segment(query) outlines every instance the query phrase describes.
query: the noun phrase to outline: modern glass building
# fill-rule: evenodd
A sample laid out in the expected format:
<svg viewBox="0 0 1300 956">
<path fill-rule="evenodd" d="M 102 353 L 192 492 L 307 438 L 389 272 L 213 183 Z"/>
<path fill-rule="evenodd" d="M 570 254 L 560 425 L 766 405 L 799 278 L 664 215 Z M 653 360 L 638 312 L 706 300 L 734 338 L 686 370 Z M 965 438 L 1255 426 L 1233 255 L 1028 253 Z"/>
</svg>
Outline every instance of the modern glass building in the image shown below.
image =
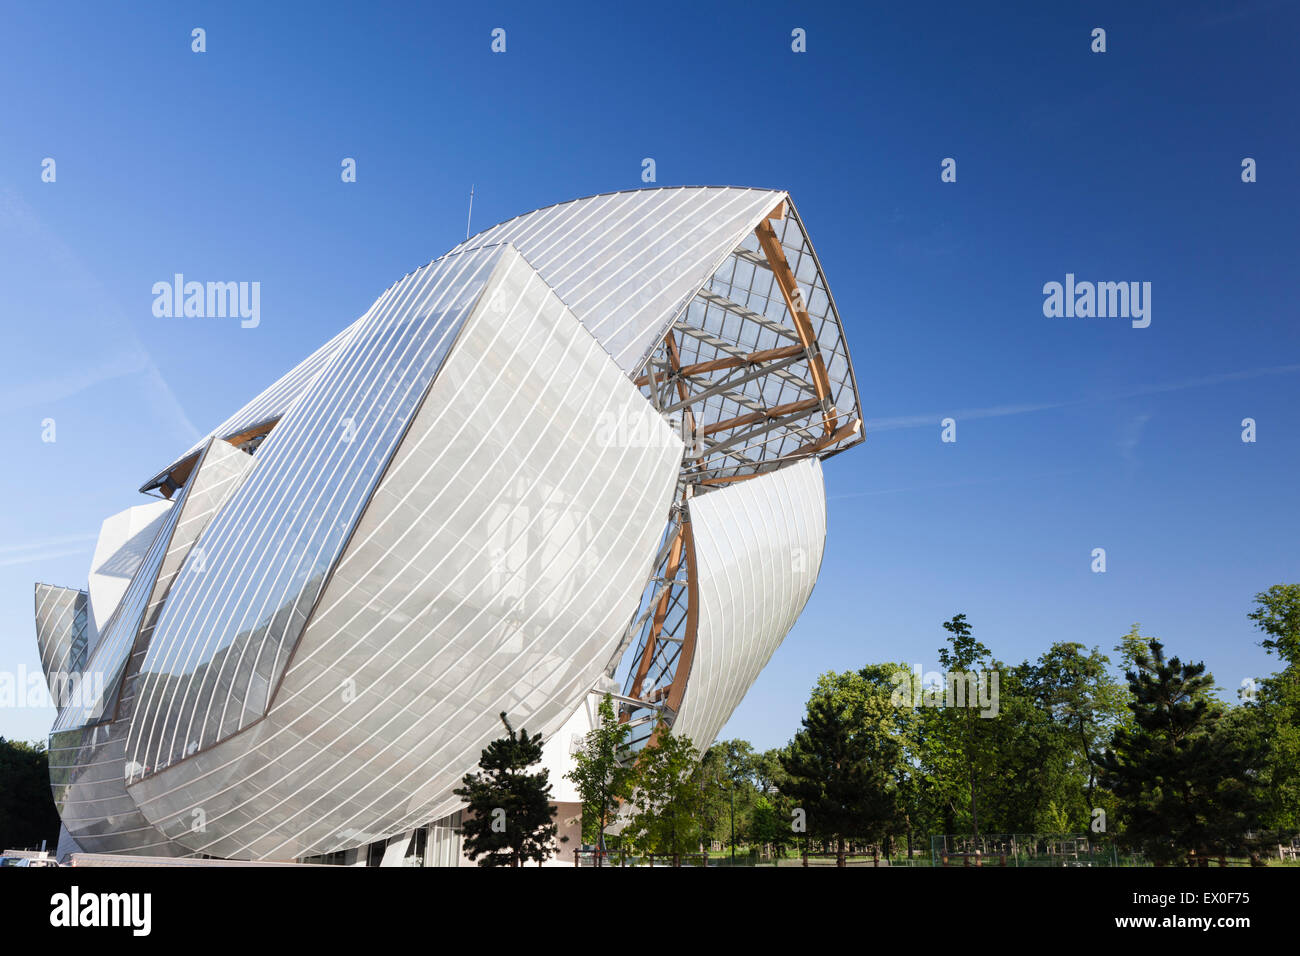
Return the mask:
<svg viewBox="0 0 1300 956">
<path fill-rule="evenodd" d="M 821 462 L 863 439 L 858 394 L 840 319 L 802 222 L 783 191 L 703 187 L 641 190 L 596 196 L 541 209 L 489 228 L 391 286 L 363 315 L 140 486 L 154 499 L 105 520 L 85 590 L 36 586 L 36 620 L 41 659 L 61 707 L 50 736 L 51 784 L 66 830 L 62 849 L 133 855 L 445 863 L 457 860 L 455 787 L 500 730 L 499 713 L 544 736 L 559 802 L 577 799 L 558 778 L 593 714 L 593 693 L 612 691 L 639 747 L 661 719 L 706 749 L 801 613 L 819 573 L 827 524 Z"/>
</svg>

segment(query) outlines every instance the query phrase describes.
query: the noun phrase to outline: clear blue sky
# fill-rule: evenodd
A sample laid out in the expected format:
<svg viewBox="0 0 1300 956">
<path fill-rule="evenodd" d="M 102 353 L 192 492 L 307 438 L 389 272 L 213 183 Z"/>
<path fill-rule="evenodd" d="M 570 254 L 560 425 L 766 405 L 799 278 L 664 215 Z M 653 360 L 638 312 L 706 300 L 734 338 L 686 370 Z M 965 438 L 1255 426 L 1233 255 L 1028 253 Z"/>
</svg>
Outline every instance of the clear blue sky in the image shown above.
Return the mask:
<svg viewBox="0 0 1300 956">
<path fill-rule="evenodd" d="M 868 425 L 868 442 L 827 463 L 830 533 L 821 579 L 806 612 L 723 733 L 772 747 L 791 736 L 818 673 L 896 659 L 936 669 L 942 621 L 961 611 L 1000 658 L 1018 661 L 1061 639 L 1111 647 L 1134 621 L 1183 656 L 1205 660 L 1224 688 L 1273 669 L 1245 617 L 1255 591 L 1299 578 L 1300 336 L 1296 299 L 1300 177 L 1300 13 L 1293 3 L 1123 3 L 855 6 L 696 2 L 637 5 L 496 4 L 433 10 L 434 5 L 217 4 L 6 4 L 0 42 L 0 304 L 1 340 L 0 670 L 36 669 L 32 581 L 83 586 L 100 520 L 136 502 L 140 482 L 364 310 L 389 283 L 462 240 L 471 182 L 476 229 L 551 202 L 640 185 L 641 159 L 655 158 L 659 184 L 746 184 L 790 189 L 817 247 L 847 328 Z M 155 319 L 150 288 L 179 271 L 194 279 L 261 282 L 261 326 L 242 330 L 235 319 Z M 1152 282 L 1152 323 L 1044 317 L 1042 286 L 1070 272 L 1082 279 Z M 0 708 L 0 736 L 43 738 L 52 710 Z M 957 418 L 958 442 L 940 443 L 940 419 Z M 357 159 L 358 183 L 340 182 L 341 158 Z M 191 53 L 191 28 L 207 29 L 207 53 Z M 1241 182 L 1242 157 L 1257 159 L 1258 183 Z M 489 51 L 492 28 L 507 29 L 507 53 Z M 1089 571 L 1094 547 L 1107 549 L 1107 574 Z M 1242 418 L 1258 420 L 1258 442 L 1240 441 Z M 957 159 L 957 183 L 939 182 L 944 157 Z M 793 28 L 806 29 L 808 53 L 790 51 Z M 1096 26 L 1107 29 L 1107 53 L 1089 51 Z M 56 159 L 57 182 L 41 182 L 43 158 Z M 41 442 L 42 419 L 56 419 L 56 442 Z"/>
</svg>

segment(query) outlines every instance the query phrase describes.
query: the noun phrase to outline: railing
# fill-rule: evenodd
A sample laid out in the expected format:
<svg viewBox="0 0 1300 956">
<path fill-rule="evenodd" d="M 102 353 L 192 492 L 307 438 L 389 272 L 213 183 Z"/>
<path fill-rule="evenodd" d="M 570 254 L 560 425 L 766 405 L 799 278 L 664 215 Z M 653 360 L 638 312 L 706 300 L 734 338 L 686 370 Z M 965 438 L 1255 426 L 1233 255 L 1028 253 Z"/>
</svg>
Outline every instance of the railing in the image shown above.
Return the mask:
<svg viewBox="0 0 1300 956">
<path fill-rule="evenodd" d="M 974 867 L 981 867 L 985 865 L 986 857 L 978 850 L 973 853 L 963 853 L 943 854 L 940 858 L 940 865 L 944 867 L 955 865 L 950 861 L 960 858 L 962 866 L 968 867 L 972 865 L 971 861 L 974 860 Z M 997 865 L 1005 867 L 1007 863 L 1007 857 L 1004 853 L 997 856 Z"/>
<path fill-rule="evenodd" d="M 935 835 L 931 839 L 931 857 L 933 866 L 1005 866 L 1022 867 L 1027 866 L 1076 867 L 1115 866 L 1120 863 L 1113 842 L 1095 835 L 1062 833 L 1002 833 L 973 836 L 966 834 Z"/>
<path fill-rule="evenodd" d="M 651 867 L 656 866 L 656 860 L 660 861 L 658 865 L 674 867 L 689 866 L 709 866 L 709 857 L 708 853 L 685 853 L 681 854 L 663 853 L 645 853 L 629 854 L 624 851 L 618 851 L 594 849 L 573 849 L 575 867 L 636 866 L 642 862 Z"/>
</svg>

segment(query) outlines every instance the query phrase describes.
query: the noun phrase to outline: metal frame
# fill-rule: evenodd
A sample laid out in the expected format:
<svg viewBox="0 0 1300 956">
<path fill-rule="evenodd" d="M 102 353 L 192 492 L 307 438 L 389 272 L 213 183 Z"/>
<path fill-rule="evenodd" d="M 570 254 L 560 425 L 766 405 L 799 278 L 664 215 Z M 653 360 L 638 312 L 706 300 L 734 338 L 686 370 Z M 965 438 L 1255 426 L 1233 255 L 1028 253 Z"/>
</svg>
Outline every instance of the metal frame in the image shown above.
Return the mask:
<svg viewBox="0 0 1300 956">
<path fill-rule="evenodd" d="M 664 416 L 682 413 L 682 434 L 688 445 L 660 554 L 621 648 L 636 647 L 623 661 L 627 671 L 619 701 L 620 719 L 631 727 L 672 725 L 689 681 L 697 634 L 698 614 L 694 550 L 688 510 L 692 496 L 764 474 L 810 456 L 827 457 L 863 440 L 860 404 L 840 318 L 803 226 L 787 196 L 745 237 L 685 307 L 633 381 Z M 635 750 L 653 739 L 654 730 L 633 734 L 631 744 Z"/>
</svg>

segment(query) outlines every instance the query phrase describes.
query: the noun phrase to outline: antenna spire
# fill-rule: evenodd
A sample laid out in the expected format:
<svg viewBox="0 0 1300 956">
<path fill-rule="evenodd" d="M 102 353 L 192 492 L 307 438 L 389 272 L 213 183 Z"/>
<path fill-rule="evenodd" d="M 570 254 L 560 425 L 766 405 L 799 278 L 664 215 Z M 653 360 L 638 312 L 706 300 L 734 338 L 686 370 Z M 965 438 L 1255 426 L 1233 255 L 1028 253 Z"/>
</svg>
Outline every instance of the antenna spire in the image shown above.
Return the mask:
<svg viewBox="0 0 1300 956">
<path fill-rule="evenodd" d="M 471 191 L 469 203 L 469 211 L 467 217 L 467 223 L 466 240 L 470 239 L 470 225 L 472 218 L 472 211 L 474 192 L 474 186 L 472 183 L 471 187 Z"/>
</svg>

